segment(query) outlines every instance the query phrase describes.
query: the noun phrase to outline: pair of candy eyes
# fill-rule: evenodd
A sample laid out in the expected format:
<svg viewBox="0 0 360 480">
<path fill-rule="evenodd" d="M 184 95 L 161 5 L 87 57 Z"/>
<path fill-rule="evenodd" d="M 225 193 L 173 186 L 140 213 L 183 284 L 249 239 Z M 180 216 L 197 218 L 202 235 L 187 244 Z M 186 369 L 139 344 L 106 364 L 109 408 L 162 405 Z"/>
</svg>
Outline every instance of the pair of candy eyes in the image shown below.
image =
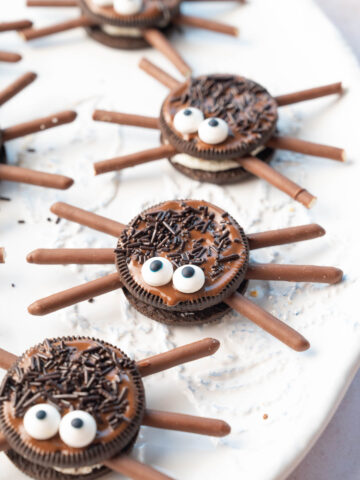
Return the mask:
<svg viewBox="0 0 360 480">
<path fill-rule="evenodd" d="M 31 438 L 38 440 L 47 440 L 53 437 L 59 433 L 60 437 L 65 444 L 72 448 L 82 448 L 87 446 L 92 443 L 95 438 L 97 430 L 97 425 L 95 419 L 87 412 L 81 410 L 77 410 L 67 413 L 62 419 L 58 410 L 53 406 L 45 403 L 35 405 L 26 412 L 23 421 L 23 425 L 26 432 Z"/>
<path fill-rule="evenodd" d="M 212 117 L 205 119 L 201 110 L 193 107 L 188 107 L 183 109 L 182 109 L 175 114 L 173 122 L 176 130 L 183 134 L 198 133 L 200 140 L 208 144 L 219 144 L 226 140 L 230 131 L 227 123 L 222 118 Z"/>
<path fill-rule="evenodd" d="M 203 286 L 205 282 L 205 276 L 202 269 L 195 265 L 184 265 L 177 268 L 174 273 L 172 264 L 168 259 L 161 257 L 153 257 L 144 263 L 141 271 L 143 279 L 148 285 L 156 287 L 167 285 L 172 280 L 174 288 L 180 292 L 185 293 L 194 293 L 200 290 Z"/>
<path fill-rule="evenodd" d="M 132 15 L 140 12 L 143 4 L 143 0 L 112 0 L 114 1 L 106 0 L 92 0 L 92 3 L 97 6 L 113 6 L 114 10 L 118 13 L 122 15 Z"/>
</svg>

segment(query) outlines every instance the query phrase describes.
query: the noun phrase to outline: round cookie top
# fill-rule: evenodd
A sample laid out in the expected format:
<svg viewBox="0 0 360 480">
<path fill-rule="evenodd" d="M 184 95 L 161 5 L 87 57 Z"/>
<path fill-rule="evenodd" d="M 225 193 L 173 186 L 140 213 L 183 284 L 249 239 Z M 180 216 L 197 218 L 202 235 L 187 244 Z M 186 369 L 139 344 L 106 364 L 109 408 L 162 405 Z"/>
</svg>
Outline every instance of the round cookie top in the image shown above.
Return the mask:
<svg viewBox="0 0 360 480">
<path fill-rule="evenodd" d="M 170 21 L 179 11 L 181 0 L 79 0 L 79 5 L 84 13 L 96 22 L 113 25 L 121 27 L 164 27 L 168 25 Z"/>
<path fill-rule="evenodd" d="M 274 98 L 260 85 L 244 77 L 239 76 L 214 74 L 190 79 L 171 91 L 161 107 L 160 122 L 161 131 L 164 139 L 174 146 L 179 152 L 206 159 L 227 159 L 236 158 L 249 154 L 267 142 L 273 134 L 276 128 L 277 118 L 277 104 Z"/>
<path fill-rule="evenodd" d="M 146 210 L 133 219 L 120 237 L 116 251 L 116 262 L 121 280 L 130 293 L 144 302 L 160 308 L 178 311 L 192 311 L 201 310 L 221 302 L 236 290 L 244 278 L 248 263 L 248 242 L 244 231 L 228 213 L 208 202 L 195 200 L 175 200 L 162 203 Z"/>
<path fill-rule="evenodd" d="M 39 465 L 54 467 L 70 468 L 95 465 L 119 453 L 127 447 L 137 435 L 143 417 L 145 406 L 144 390 L 140 374 L 135 363 L 119 349 L 102 341 L 84 337 L 67 337 L 48 340 L 30 349 L 18 359 L 5 376 L 0 389 L 0 428 L 11 448 L 18 454 Z"/>
</svg>

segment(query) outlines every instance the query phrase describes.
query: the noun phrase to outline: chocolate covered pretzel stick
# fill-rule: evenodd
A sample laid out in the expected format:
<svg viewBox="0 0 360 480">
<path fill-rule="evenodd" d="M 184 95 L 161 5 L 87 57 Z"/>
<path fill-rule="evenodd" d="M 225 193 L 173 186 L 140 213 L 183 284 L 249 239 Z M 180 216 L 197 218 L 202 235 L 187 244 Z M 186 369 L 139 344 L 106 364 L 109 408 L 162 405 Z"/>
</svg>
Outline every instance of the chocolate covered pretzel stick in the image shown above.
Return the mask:
<svg viewBox="0 0 360 480">
<path fill-rule="evenodd" d="M 14 364 L 17 359 L 17 356 L 1 348 L 0 349 L 0 368 L 7 370 Z"/>
<path fill-rule="evenodd" d="M 275 170 L 266 163 L 254 157 L 244 157 L 236 160 L 245 170 L 265 180 L 269 183 L 285 193 L 295 200 L 301 203 L 308 208 L 310 208 L 315 204 L 316 198 L 306 190 Z"/>
<path fill-rule="evenodd" d="M 60 126 L 66 124 L 73 122 L 77 116 L 76 112 L 72 111 L 63 111 L 49 116 L 37 119 L 7 128 L 2 131 L 3 135 L 3 141 L 7 141 L 28 135 L 28 134 L 35 133 Z"/>
<path fill-rule="evenodd" d="M 306 351 L 310 346 L 309 342 L 300 334 L 280 320 L 275 317 L 237 292 L 223 301 L 228 305 L 242 315 L 250 320 L 261 328 L 266 331 L 291 348 L 297 351 Z"/>
<path fill-rule="evenodd" d="M 232 36 L 238 36 L 239 32 L 238 28 L 230 25 L 224 24 L 220 22 L 209 20 L 204 18 L 191 16 L 187 15 L 179 14 L 172 20 L 175 24 L 183 26 L 188 26 L 220 33 L 225 34 Z"/>
<path fill-rule="evenodd" d="M 121 125 L 135 126 L 140 127 L 154 129 L 159 129 L 159 118 L 125 113 L 107 111 L 103 110 L 95 110 L 93 114 L 93 120 L 97 121 L 113 123 Z"/>
<path fill-rule="evenodd" d="M 0 92 L 0 106 L 4 104 L 9 100 L 15 96 L 21 91 L 29 85 L 37 78 L 36 74 L 32 72 L 28 72 L 20 77 Z"/>
<path fill-rule="evenodd" d="M 112 291 L 121 288 L 119 277 L 117 273 L 113 273 L 103 277 L 63 291 L 57 293 L 39 300 L 30 305 L 28 308 L 29 313 L 33 315 L 41 316 L 49 314 L 61 309 L 92 298 Z"/>
<path fill-rule="evenodd" d="M 5 249 L 4 247 L 0 247 L 0 263 L 5 263 L 6 254 Z"/>
<path fill-rule="evenodd" d="M 89 248 L 85 249 L 81 248 L 77 249 L 65 248 L 67 249 L 37 249 L 28 254 L 26 258 L 29 263 L 49 265 L 59 265 L 76 264 L 80 265 L 91 264 L 115 264 L 115 258 L 114 249 L 100 248 Z"/>
<path fill-rule="evenodd" d="M 139 68 L 141 69 L 151 76 L 170 89 L 174 89 L 181 85 L 181 83 L 173 77 L 168 74 L 163 70 L 155 65 L 145 58 L 142 58 L 139 63 Z"/>
<path fill-rule="evenodd" d="M 20 20 L 16 21 L 6 22 L 1 22 L 0 25 L 0 32 L 11 31 L 21 30 L 26 28 L 30 28 L 33 24 L 31 21 L 27 20 Z"/>
<path fill-rule="evenodd" d="M 0 180 L 4 180 L 23 183 L 33 185 L 63 190 L 70 188 L 74 182 L 72 178 L 61 175 L 47 173 L 10 165 L 0 164 Z"/>
<path fill-rule="evenodd" d="M 298 282 L 304 282 L 323 283 L 334 284 L 340 282 L 343 276 L 343 272 L 339 269 L 334 267 L 327 267 L 308 265 L 290 265 L 268 264 L 250 264 L 246 273 L 246 279 L 267 280 Z"/>
<path fill-rule="evenodd" d="M 286 228 L 250 234 L 247 235 L 249 243 L 250 250 L 293 243 L 312 239 L 323 236 L 326 232 L 320 225 L 314 224 Z"/>
<path fill-rule="evenodd" d="M 178 431 L 218 437 L 222 437 L 228 435 L 231 430 L 230 426 L 225 422 L 221 420 L 214 419 L 176 413 L 154 410 L 146 409 L 142 424 L 151 427 Z"/>
<path fill-rule="evenodd" d="M 95 230 L 103 232 L 115 237 L 119 237 L 121 233 L 126 226 L 118 222 L 96 214 L 62 202 L 57 202 L 50 208 L 51 212 L 60 217 L 80 224 L 81 225 L 86 226 Z"/>
<path fill-rule="evenodd" d="M 319 157 L 327 158 L 343 162 L 346 160 L 346 155 L 343 149 L 331 146 L 319 144 L 290 137 L 278 136 L 274 136 L 267 142 L 267 146 L 274 149 L 287 150 L 291 151 Z"/>
<path fill-rule="evenodd" d="M 159 354 L 137 362 L 138 367 L 142 376 L 143 377 L 151 375 L 174 367 L 186 363 L 214 354 L 218 349 L 220 345 L 218 340 L 211 338 L 205 338 L 205 339 L 186 345 L 172 349 L 172 350 Z"/>
<path fill-rule="evenodd" d="M 80 17 L 75 19 L 65 21 L 61 23 L 47 27 L 39 28 L 40 29 L 32 28 L 26 29 L 19 32 L 22 37 L 27 41 L 28 41 L 59 33 L 81 27 L 86 27 L 93 26 L 97 23 L 85 16 Z"/>
<path fill-rule="evenodd" d="M 22 58 L 21 55 L 17 54 L 18 53 L 10 52 L 0 51 L 0 62 L 13 63 L 19 62 Z"/>
<path fill-rule="evenodd" d="M 75 0 L 27 0 L 26 5 L 29 7 L 74 7 L 78 6 L 78 2 Z"/>
<path fill-rule="evenodd" d="M 109 172 L 135 166 L 142 164 L 169 157 L 177 153 L 176 149 L 172 145 L 161 145 L 161 146 L 127 155 L 122 156 L 94 163 L 95 175 L 103 174 Z"/>
<path fill-rule="evenodd" d="M 310 100 L 321 97 L 338 93 L 342 93 L 343 91 L 342 82 L 331 84 L 291 93 L 282 95 L 275 97 L 279 107 L 300 102 Z"/>
<path fill-rule="evenodd" d="M 163 474 L 149 466 L 142 463 L 126 455 L 122 455 L 122 456 L 108 460 L 103 462 L 105 466 L 116 472 L 128 477 L 133 480 L 175 480 L 170 477 L 164 474 Z"/>
<path fill-rule="evenodd" d="M 142 32 L 143 36 L 147 42 L 169 59 L 170 62 L 186 77 L 191 76 L 191 68 L 180 55 L 172 45 L 161 31 L 157 29 L 144 29 Z"/>
</svg>

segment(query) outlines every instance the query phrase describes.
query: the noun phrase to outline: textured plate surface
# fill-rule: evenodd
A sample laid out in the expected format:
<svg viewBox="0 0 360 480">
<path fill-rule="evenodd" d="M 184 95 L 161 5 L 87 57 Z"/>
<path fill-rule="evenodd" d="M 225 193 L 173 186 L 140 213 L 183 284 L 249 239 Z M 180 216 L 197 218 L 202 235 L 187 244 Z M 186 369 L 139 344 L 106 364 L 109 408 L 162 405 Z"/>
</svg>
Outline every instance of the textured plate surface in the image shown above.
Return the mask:
<svg viewBox="0 0 360 480">
<path fill-rule="evenodd" d="M 18 354 L 45 337 L 74 334 L 102 337 L 139 358 L 209 335 L 221 339 L 222 347 L 215 356 L 145 380 L 149 407 L 221 417 L 232 423 L 233 433 L 222 441 L 144 428 L 133 454 L 178 479 L 215 479 L 223 475 L 222 466 L 226 464 L 228 478 L 251 480 L 283 480 L 307 452 L 330 419 L 359 364 L 360 323 L 358 317 L 359 267 L 358 187 L 360 150 L 356 130 L 360 97 L 358 65 L 339 35 L 311 0 L 298 1 L 297 10 L 289 0 L 253 0 L 245 7 L 233 4 L 188 4 L 187 11 L 237 24 L 242 32 L 239 39 L 187 29 L 185 36 L 175 35 L 171 38 L 198 75 L 210 71 L 233 71 L 259 81 L 275 95 L 341 80 L 350 88 L 342 98 L 327 98 L 283 108 L 280 112 L 281 129 L 286 134 L 347 148 L 350 160 L 345 164 L 278 151 L 273 165 L 318 196 L 318 203 L 311 212 L 256 179 L 226 187 L 196 183 L 174 171 L 166 160 L 130 169 L 121 173 L 93 177 L 91 162 L 158 145 L 158 133 L 143 129 L 127 128 L 92 122 L 91 114 L 95 107 L 156 116 L 167 90 L 136 69 L 143 52 L 114 51 L 91 41 L 81 29 L 23 45 L 14 33 L 1 34 L 2 49 L 23 51 L 24 62 L 11 66 L 2 66 L 0 86 L 5 86 L 26 70 L 38 71 L 39 80 L 0 110 L 2 127 L 67 108 L 76 108 L 80 114 L 77 123 L 15 141 L 8 144 L 9 162 L 74 176 L 76 185 L 64 193 L 2 182 L 0 196 L 11 197 L 11 202 L 0 201 L 0 243 L 8 248 L 7 264 L 0 266 L 0 344 Z M 312 349 L 302 355 L 291 351 L 236 314 L 231 314 L 219 325 L 189 329 L 167 327 L 142 317 L 130 308 L 119 291 L 42 318 L 30 317 L 25 308 L 35 299 L 112 271 L 111 267 L 66 267 L 26 265 L 25 254 L 38 247 L 113 247 L 116 240 L 63 220 L 56 226 L 48 207 L 59 199 L 126 222 L 140 210 L 174 196 L 204 198 L 229 211 L 248 232 L 318 221 L 327 229 L 327 236 L 310 242 L 255 252 L 254 258 L 260 261 L 327 264 L 342 267 L 346 273 L 345 282 L 337 287 L 251 282 L 248 291 L 252 299 L 302 332 L 312 342 Z M 32 9 L 31 18 L 40 26 L 73 17 L 77 13 L 69 9 Z M 30 16 L 21 0 L 0 7 L 3 20 Z M 0 458 L 0 479 L 25 479 L 2 454 Z M 176 72 L 159 53 L 149 49 L 145 54 L 176 76 Z"/>
</svg>

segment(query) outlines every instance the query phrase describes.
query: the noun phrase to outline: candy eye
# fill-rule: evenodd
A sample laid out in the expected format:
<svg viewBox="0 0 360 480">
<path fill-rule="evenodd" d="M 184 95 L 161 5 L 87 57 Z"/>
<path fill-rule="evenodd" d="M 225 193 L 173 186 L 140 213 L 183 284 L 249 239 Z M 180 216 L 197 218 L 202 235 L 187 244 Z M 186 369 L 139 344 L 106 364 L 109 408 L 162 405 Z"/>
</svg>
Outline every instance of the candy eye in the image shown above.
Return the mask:
<svg viewBox="0 0 360 480">
<path fill-rule="evenodd" d="M 195 265 L 184 265 L 176 269 L 173 276 L 173 284 L 175 289 L 183 293 L 193 293 L 199 291 L 203 286 L 205 282 L 205 276 L 203 270 L 199 267 Z"/>
<path fill-rule="evenodd" d="M 56 408 L 48 404 L 38 404 L 31 407 L 25 414 L 23 422 L 24 428 L 29 436 L 37 440 L 46 440 L 55 436 L 58 432 L 61 419 L 60 414 Z"/>
<path fill-rule="evenodd" d="M 183 134 L 196 133 L 199 127 L 199 126 L 204 119 L 203 113 L 199 109 L 191 107 L 187 107 L 177 112 L 174 118 L 174 126 L 176 130 Z"/>
<path fill-rule="evenodd" d="M 60 422 L 59 434 L 63 442 L 70 447 L 77 448 L 82 448 L 87 446 L 92 443 L 95 438 L 97 430 L 97 425 L 95 419 L 87 412 L 79 410 L 75 410 L 65 415 Z"/>
<path fill-rule="evenodd" d="M 132 15 L 140 12 L 143 3 L 142 0 L 114 0 L 113 4 L 114 10 L 118 13 L 122 15 Z"/>
<path fill-rule="evenodd" d="M 198 132 L 199 137 L 204 143 L 211 144 L 218 144 L 226 140 L 228 136 L 228 125 L 222 118 L 212 117 L 205 120 L 199 125 Z"/>
<path fill-rule="evenodd" d="M 141 272 L 143 279 L 148 285 L 157 287 L 165 285 L 171 281 L 173 273 L 173 267 L 170 261 L 165 258 L 161 257 L 154 257 L 149 259 L 143 264 Z"/>
</svg>

